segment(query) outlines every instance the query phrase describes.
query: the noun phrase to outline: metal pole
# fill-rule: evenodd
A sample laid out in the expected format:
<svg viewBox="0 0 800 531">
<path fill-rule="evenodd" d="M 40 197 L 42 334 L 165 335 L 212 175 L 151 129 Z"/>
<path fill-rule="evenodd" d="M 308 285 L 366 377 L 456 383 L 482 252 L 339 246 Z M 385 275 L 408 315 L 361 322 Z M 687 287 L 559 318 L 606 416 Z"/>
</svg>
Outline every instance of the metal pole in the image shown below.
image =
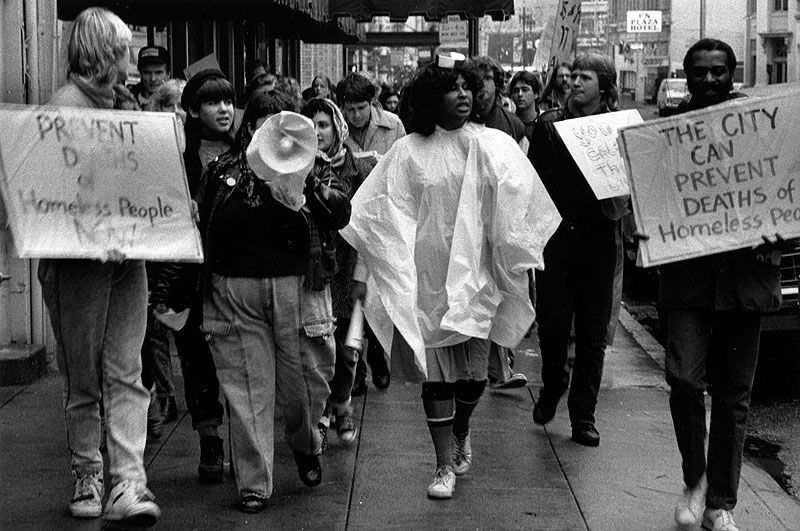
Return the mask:
<svg viewBox="0 0 800 531">
<path fill-rule="evenodd" d="M 521 59 L 520 63 L 522 68 L 525 69 L 525 62 L 526 40 L 526 9 L 524 6 L 522 9 L 522 36 L 521 55 Z"/>
<path fill-rule="evenodd" d="M 479 55 L 479 18 L 468 18 L 468 55 L 471 57 Z"/>
<path fill-rule="evenodd" d="M 699 34 L 699 38 L 701 39 L 705 38 L 706 32 L 706 0 L 700 0 L 700 13 Z"/>
</svg>

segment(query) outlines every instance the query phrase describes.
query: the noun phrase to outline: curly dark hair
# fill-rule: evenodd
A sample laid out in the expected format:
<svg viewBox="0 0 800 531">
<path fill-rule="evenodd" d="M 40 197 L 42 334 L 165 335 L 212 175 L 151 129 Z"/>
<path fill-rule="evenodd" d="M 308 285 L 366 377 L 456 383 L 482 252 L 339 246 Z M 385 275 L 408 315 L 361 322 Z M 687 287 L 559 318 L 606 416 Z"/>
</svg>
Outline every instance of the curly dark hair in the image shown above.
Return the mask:
<svg viewBox="0 0 800 531">
<path fill-rule="evenodd" d="M 440 100 L 442 96 L 452 89 L 459 75 L 463 78 L 474 99 L 482 86 L 482 79 L 475 69 L 460 67 L 449 69 L 442 68 L 430 63 L 422 68 L 412 81 L 407 89 L 411 111 L 409 132 L 416 132 L 428 137 L 433 133 L 440 117 Z"/>
</svg>

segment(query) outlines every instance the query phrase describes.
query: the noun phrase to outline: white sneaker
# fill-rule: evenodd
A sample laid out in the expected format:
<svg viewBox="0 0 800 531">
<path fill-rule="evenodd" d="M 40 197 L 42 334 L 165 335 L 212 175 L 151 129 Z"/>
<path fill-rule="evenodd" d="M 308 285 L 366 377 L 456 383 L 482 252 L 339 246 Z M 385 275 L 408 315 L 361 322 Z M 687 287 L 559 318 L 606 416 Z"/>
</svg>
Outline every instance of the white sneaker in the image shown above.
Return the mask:
<svg viewBox="0 0 800 531">
<path fill-rule="evenodd" d="M 84 475 L 79 477 L 75 471 L 72 472 L 73 478 L 75 482 L 75 488 L 73 497 L 70 503 L 70 512 L 73 517 L 78 518 L 96 518 L 100 516 L 102 512 L 102 498 L 104 493 L 103 474 L 102 470 L 97 472 Z"/>
<path fill-rule="evenodd" d="M 740 531 L 740 528 L 735 524 L 731 511 L 724 509 L 714 509 L 706 508 L 703 515 L 703 520 L 702 527 L 707 530 L 712 531 Z"/>
<path fill-rule="evenodd" d="M 525 386 L 528 382 L 527 376 L 521 373 L 516 373 L 510 372 L 505 381 L 496 381 L 490 383 L 490 389 L 512 389 L 521 387 Z"/>
<path fill-rule="evenodd" d="M 468 432 L 466 436 L 462 441 L 454 435 L 453 438 L 453 443 L 454 449 L 452 457 L 453 463 L 453 471 L 456 476 L 464 475 L 469 469 L 472 461 L 471 444 L 470 434 Z"/>
<path fill-rule="evenodd" d="M 706 474 L 703 474 L 698 483 L 694 488 L 684 487 L 683 491 L 677 502 L 674 515 L 676 523 L 680 526 L 690 528 L 695 527 L 701 523 L 702 513 L 704 507 L 707 488 Z"/>
<path fill-rule="evenodd" d="M 455 488 L 456 477 L 451 467 L 449 466 L 445 466 L 443 467 L 439 467 L 435 472 L 433 482 L 428 486 L 427 493 L 428 497 L 434 499 L 451 499 Z"/>
<path fill-rule="evenodd" d="M 138 527 L 149 527 L 155 524 L 161 513 L 159 508 L 154 502 L 155 497 L 143 484 L 127 480 L 123 480 L 112 489 L 106 504 L 104 516 L 106 520 L 122 522 L 123 524 Z"/>
</svg>

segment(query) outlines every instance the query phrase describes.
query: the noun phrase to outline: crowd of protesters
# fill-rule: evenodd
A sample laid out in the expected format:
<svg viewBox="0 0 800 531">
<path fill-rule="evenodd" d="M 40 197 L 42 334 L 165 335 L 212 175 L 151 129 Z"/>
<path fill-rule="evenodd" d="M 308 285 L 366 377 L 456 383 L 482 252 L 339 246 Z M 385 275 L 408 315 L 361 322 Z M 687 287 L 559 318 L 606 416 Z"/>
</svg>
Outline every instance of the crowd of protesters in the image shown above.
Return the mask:
<svg viewBox="0 0 800 531">
<path fill-rule="evenodd" d="M 161 46 L 144 46 L 137 57 L 142 81 L 128 89 L 123 85 L 131 33 L 123 21 L 106 9 L 90 8 L 78 15 L 69 38 L 67 83 L 49 100 L 52 105 L 175 112 L 184 126 L 181 139 L 189 190 L 196 202 L 205 264 L 146 263 L 113 253 L 104 260 L 41 260 L 39 276 L 58 345 L 58 363 L 64 378 L 64 409 L 75 486 L 69 509 L 75 518 L 104 518 L 140 528 L 153 525 L 161 515 L 143 469 L 144 448 L 179 416 L 170 355 L 170 336 L 180 359 L 187 408 L 199 440 L 198 479 L 203 482 L 222 482 L 225 451 L 219 428 L 227 411 L 239 510 L 251 513 L 263 511 L 272 492 L 275 408 L 281 408 L 285 436 L 303 484 L 319 486 L 329 430 L 347 446 L 359 438 L 351 399 L 366 392 L 367 364 L 377 389 L 387 389 L 391 378 L 421 383 L 421 400 L 435 455 L 434 475 L 426 494 L 434 500 L 453 497 L 457 477 L 468 473 L 473 460 L 469 420 L 485 388 L 524 387 L 528 378 L 513 371 L 513 350 L 529 333 L 539 333 L 543 384 L 532 415 L 536 424 L 550 423 L 565 392 L 574 442 L 591 448 L 601 443 L 595 415 L 606 347 L 612 341 L 619 296 L 622 218 L 629 215 L 628 196 L 597 200 L 553 125 L 559 121 L 617 111 L 619 101 L 614 64 L 602 54 L 580 54 L 572 64 L 560 63 L 545 85 L 538 74 L 522 71 L 511 77 L 490 57 L 438 56 L 398 92 L 364 72 L 352 72 L 336 83 L 321 74 L 302 92 L 296 80 L 275 75 L 264 61 L 247 62 L 245 91 L 237 97 L 225 73 L 213 67 L 196 73 L 186 82 L 171 78 L 169 52 Z M 675 520 L 682 526 L 732 531 L 745 423 L 756 358 L 760 311 L 771 309 L 779 298 L 774 252 L 781 238 L 761 248 L 686 261 L 664 267 L 661 300 L 668 315 L 667 379 L 672 389 L 670 401 L 686 484 L 675 509 Z M 682 110 L 698 109 L 730 100 L 735 57 L 725 42 L 704 38 L 688 51 L 684 64 L 693 98 Z M 705 381 L 713 383 L 712 421 L 706 460 Z M 363 317 L 364 349 L 350 343 L 347 334 Z M 104 507 L 103 446 L 107 449 L 111 491 Z M 735 274 L 717 262 L 736 264 Z M 714 291 L 728 285 L 734 296 Z"/>
</svg>

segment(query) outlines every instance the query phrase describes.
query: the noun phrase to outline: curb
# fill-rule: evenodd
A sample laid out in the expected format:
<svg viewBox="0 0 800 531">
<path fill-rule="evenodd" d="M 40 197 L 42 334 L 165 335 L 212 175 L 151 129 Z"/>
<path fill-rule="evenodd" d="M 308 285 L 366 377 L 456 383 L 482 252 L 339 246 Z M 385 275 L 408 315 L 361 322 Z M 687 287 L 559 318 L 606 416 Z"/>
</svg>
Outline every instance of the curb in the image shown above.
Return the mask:
<svg viewBox="0 0 800 531">
<path fill-rule="evenodd" d="M 740 485 L 738 489 L 747 488 L 759 499 L 763 502 L 770 512 L 784 525 L 786 530 L 800 530 L 797 526 L 797 519 L 800 514 L 800 502 L 785 492 L 775 480 L 759 464 L 755 463 L 745 455 L 742 464 Z M 637 344 L 664 370 L 665 364 L 665 348 L 621 305 L 619 315 L 619 322 L 632 337 Z"/>
<path fill-rule="evenodd" d="M 661 369 L 665 369 L 665 350 L 657 340 L 626 310 L 624 306 L 620 306 L 619 317 L 619 322 L 633 338 L 638 345 L 654 360 Z"/>
</svg>

